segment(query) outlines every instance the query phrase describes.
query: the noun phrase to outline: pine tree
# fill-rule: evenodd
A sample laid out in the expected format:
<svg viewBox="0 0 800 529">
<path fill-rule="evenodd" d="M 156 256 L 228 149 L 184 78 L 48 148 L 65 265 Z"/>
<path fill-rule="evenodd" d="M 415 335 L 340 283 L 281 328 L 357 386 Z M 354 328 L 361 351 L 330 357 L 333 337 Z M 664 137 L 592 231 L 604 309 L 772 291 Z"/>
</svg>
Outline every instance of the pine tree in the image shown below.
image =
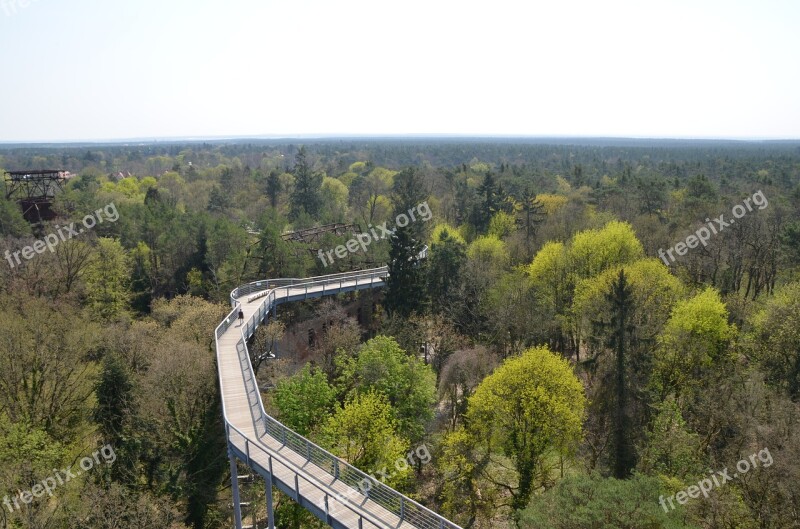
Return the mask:
<svg viewBox="0 0 800 529">
<path fill-rule="evenodd" d="M 114 448 L 115 454 L 120 461 L 110 469 L 112 480 L 128 483 L 135 479 L 135 467 L 136 451 L 130 439 L 134 436 L 132 431 L 133 427 L 131 423 L 134 416 L 134 388 L 131 375 L 124 363 L 114 354 L 109 354 L 104 358 L 99 380 L 95 390 L 97 405 L 94 412 L 94 420 L 98 424 L 103 440 Z"/>
<path fill-rule="evenodd" d="M 275 208 L 277 207 L 279 195 L 281 191 L 281 183 L 277 171 L 272 170 L 267 179 L 266 193 L 269 198 L 271 207 Z"/>
<path fill-rule="evenodd" d="M 633 341 L 633 326 L 630 322 L 633 312 L 632 293 L 623 268 L 618 277 L 611 285 L 611 291 L 605 296 L 611 305 L 610 335 L 607 344 L 615 353 L 614 392 L 613 415 L 612 419 L 613 429 L 613 451 L 612 455 L 614 478 L 623 479 L 630 477 L 632 471 L 635 466 L 636 460 L 632 439 L 633 433 L 628 407 L 628 399 L 629 391 L 626 375 L 628 361 L 626 357 L 626 346 Z"/>
<path fill-rule="evenodd" d="M 419 255 L 422 250 L 422 245 L 414 236 L 410 227 L 396 229 L 390 240 L 391 246 L 390 250 L 389 275 L 385 300 L 385 306 L 389 314 L 397 314 L 404 317 L 408 316 L 413 312 L 420 312 L 424 305 L 425 285 L 425 278 L 422 261 Z"/>
<path fill-rule="evenodd" d="M 322 204 L 320 194 L 321 185 L 323 180 L 322 175 L 313 171 L 307 160 L 307 154 L 304 145 L 298 152 L 295 159 L 295 165 L 294 169 L 295 183 L 294 190 L 292 194 L 292 200 L 290 218 L 295 221 L 305 213 L 313 218 L 320 210 Z"/>
<path fill-rule="evenodd" d="M 466 260 L 465 245 L 453 237 L 446 230 L 441 233 L 438 240 L 433 242 L 428 259 L 427 274 L 428 291 L 431 297 L 433 311 L 439 313 L 447 309 L 456 302 L 457 292 L 461 282 L 462 268 Z"/>
<path fill-rule="evenodd" d="M 496 213 L 501 210 L 501 190 L 496 181 L 493 173 L 487 172 L 482 183 L 477 190 L 480 197 L 479 209 L 476 213 L 474 221 L 478 231 L 483 232 L 487 230 L 492 217 Z"/>
<path fill-rule="evenodd" d="M 536 194 L 532 192 L 528 186 L 526 186 L 521 197 L 521 211 L 517 222 L 524 227 L 525 233 L 526 250 L 528 258 L 532 258 L 532 241 L 538 226 L 544 219 L 544 205 L 537 199 Z"/>
</svg>

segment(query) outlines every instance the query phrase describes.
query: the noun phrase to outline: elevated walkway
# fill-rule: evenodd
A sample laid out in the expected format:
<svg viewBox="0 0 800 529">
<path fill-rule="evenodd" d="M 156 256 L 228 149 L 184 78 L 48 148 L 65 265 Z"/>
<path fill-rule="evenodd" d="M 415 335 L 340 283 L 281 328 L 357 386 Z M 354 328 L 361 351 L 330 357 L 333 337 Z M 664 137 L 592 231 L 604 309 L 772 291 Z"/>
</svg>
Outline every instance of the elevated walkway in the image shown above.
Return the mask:
<svg viewBox="0 0 800 529">
<path fill-rule="evenodd" d="M 270 529 L 274 527 L 272 507 L 272 487 L 277 487 L 322 521 L 335 528 L 426 529 L 461 529 L 453 523 L 346 463 L 283 425 L 265 412 L 248 354 L 247 341 L 261 324 L 266 323 L 279 304 L 383 286 L 389 270 L 382 268 L 303 279 L 284 279 L 255 282 L 235 289 L 231 295 L 233 310 L 215 330 L 217 359 L 225 425 L 231 467 L 236 529 L 242 529 L 241 503 L 239 497 L 236 460 L 240 461 L 264 479 L 267 484 L 266 503 Z M 238 324 L 237 314 L 240 307 L 244 314 L 244 324 Z"/>
</svg>

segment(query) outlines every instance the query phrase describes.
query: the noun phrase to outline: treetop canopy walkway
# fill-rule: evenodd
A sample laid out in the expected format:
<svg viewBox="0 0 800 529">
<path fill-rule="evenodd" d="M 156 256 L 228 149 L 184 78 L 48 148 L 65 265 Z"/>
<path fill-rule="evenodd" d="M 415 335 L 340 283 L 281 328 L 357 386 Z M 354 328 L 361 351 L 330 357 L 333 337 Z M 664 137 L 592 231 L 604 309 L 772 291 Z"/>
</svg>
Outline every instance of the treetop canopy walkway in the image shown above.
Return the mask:
<svg viewBox="0 0 800 529">
<path fill-rule="evenodd" d="M 277 487 L 322 521 L 335 528 L 424 529 L 461 529 L 453 523 L 343 461 L 280 423 L 265 412 L 247 348 L 247 341 L 260 325 L 267 322 L 279 304 L 383 286 L 388 273 L 387 267 L 343 273 L 304 279 L 281 279 L 260 281 L 241 286 L 231 293 L 232 310 L 216 329 L 215 334 L 220 387 L 231 471 L 236 529 L 243 529 L 237 470 L 237 459 L 262 477 L 267 484 L 266 501 L 269 528 L 274 529 L 272 487 Z M 244 323 L 236 324 L 239 308 L 244 312 Z"/>
</svg>

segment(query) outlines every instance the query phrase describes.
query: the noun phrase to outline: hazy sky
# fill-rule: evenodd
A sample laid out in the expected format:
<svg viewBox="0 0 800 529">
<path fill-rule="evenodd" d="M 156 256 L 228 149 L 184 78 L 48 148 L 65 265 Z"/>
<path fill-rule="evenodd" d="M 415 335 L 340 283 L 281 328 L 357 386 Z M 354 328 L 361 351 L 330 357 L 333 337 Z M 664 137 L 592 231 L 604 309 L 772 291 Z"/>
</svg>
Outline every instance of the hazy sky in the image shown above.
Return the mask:
<svg viewBox="0 0 800 529">
<path fill-rule="evenodd" d="M 457 134 L 800 138 L 800 2 L 795 0 L 655 1 L 591 0 L 473 1 L 229 0 L 0 0 L 0 141 L 57 140 L 257 135 L 450 133 Z"/>
</svg>

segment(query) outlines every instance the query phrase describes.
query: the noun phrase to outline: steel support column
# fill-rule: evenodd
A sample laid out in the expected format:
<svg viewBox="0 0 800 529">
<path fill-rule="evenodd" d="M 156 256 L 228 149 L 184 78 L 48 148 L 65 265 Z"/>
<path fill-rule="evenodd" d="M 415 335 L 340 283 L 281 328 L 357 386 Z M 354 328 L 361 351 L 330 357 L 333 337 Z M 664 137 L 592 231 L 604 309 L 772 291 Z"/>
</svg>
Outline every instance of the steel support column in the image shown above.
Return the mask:
<svg viewBox="0 0 800 529">
<path fill-rule="evenodd" d="M 232 452 L 229 449 L 229 455 L 231 475 L 233 500 L 233 504 L 235 529 L 242 529 L 242 523 L 241 508 L 239 488 L 238 477 L 238 473 L 236 459 Z"/>
<path fill-rule="evenodd" d="M 266 490 L 267 513 L 267 517 L 268 529 L 275 529 L 274 522 L 273 499 L 273 494 L 272 477 L 270 473 L 269 479 L 265 480 Z"/>
</svg>

